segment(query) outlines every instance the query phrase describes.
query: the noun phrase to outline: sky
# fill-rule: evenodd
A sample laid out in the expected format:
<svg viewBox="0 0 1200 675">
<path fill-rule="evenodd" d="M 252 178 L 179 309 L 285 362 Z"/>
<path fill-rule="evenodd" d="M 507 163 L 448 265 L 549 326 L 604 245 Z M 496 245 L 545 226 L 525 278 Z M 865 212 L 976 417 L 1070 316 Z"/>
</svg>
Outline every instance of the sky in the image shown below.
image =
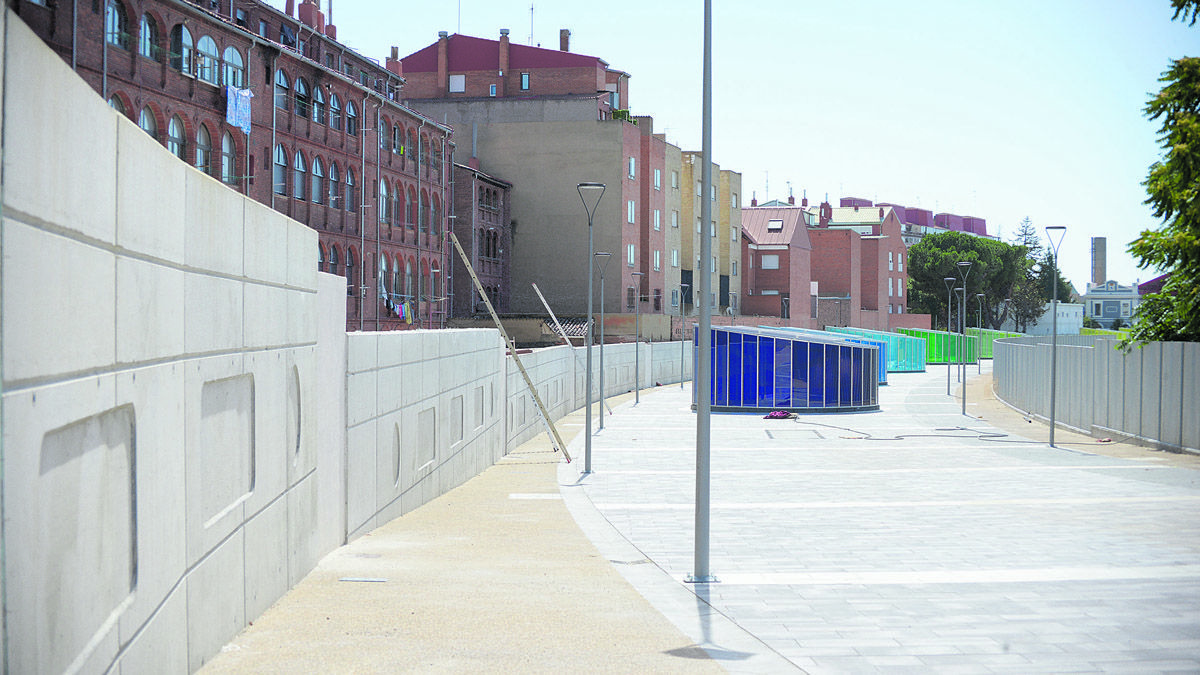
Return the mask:
<svg viewBox="0 0 1200 675">
<path fill-rule="evenodd" d="M 713 0 L 713 158 L 722 168 L 742 173 L 743 200 L 809 196 L 810 202 L 851 196 L 985 218 L 989 233 L 1009 242 L 1026 216 L 1043 235 L 1046 225 L 1067 226 L 1059 257 L 1063 274 L 1082 294 L 1091 275 L 1091 237 L 1107 237 L 1107 278 L 1126 284 L 1153 279 L 1159 271 L 1138 268 L 1125 248 L 1142 230 L 1158 228 L 1141 185 L 1150 165 L 1161 157 L 1157 126 L 1142 110 L 1174 57 L 1200 56 L 1200 27 L 1173 21 L 1169 0 L 841 0 L 759 0 L 739 3 Z M 663 0 L 643 4 L 566 0 L 398 0 L 363 2 L 337 1 L 331 12 L 341 42 L 381 63 L 396 45 L 402 58 L 436 41 L 439 30 L 498 40 L 500 28 L 509 28 L 513 42 L 558 49 L 560 28 L 571 29 L 571 51 L 604 59 L 612 68 L 630 73 L 630 111 L 654 117 L 655 129 L 684 150 L 701 150 L 703 3 L 698 0 Z M 282 10 L 284 0 L 268 0 Z"/>
</svg>

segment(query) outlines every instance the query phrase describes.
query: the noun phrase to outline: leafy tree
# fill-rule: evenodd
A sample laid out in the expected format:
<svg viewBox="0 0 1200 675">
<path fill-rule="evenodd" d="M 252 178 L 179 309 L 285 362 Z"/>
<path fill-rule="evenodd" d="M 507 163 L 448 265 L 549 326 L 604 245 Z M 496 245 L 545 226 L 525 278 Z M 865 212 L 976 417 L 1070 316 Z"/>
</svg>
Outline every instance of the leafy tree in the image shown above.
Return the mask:
<svg viewBox="0 0 1200 675">
<path fill-rule="evenodd" d="M 1073 290 L 1072 285 L 1061 275 L 1061 267 L 1056 267 L 1052 258 L 1052 252 L 1047 250 L 1039 264 L 1035 276 L 1038 286 L 1045 302 L 1050 302 L 1054 296 L 1054 283 L 1058 284 L 1057 298 L 1059 302 L 1070 302 Z"/>
<path fill-rule="evenodd" d="M 1024 246 L 1026 250 L 1026 255 L 1031 259 L 1035 261 L 1040 261 L 1043 257 L 1044 252 L 1040 237 L 1030 218 L 1027 216 L 1021 222 L 1016 233 L 1014 234 L 1012 242 L 1015 245 Z"/>
<path fill-rule="evenodd" d="M 1109 330 L 1118 330 L 1126 326 L 1122 319 L 1118 317 L 1112 323 Z"/>
<path fill-rule="evenodd" d="M 1046 301 L 1042 293 L 1042 288 L 1034 275 L 1022 273 L 1018 278 L 1010 292 L 1012 318 L 1017 332 L 1024 332 L 1030 323 L 1035 321 L 1043 315 Z"/>
<path fill-rule="evenodd" d="M 1102 326 L 1097 322 L 1095 318 L 1091 316 L 1085 316 L 1083 320 L 1083 327 L 1087 328 L 1098 329 Z"/>
<path fill-rule="evenodd" d="M 959 279 L 957 263 L 963 260 L 972 262 L 967 281 L 967 295 L 970 299 L 977 293 L 985 293 L 984 324 L 997 329 L 1006 317 L 1004 303 L 1024 267 L 1024 248 L 959 232 L 950 231 L 925 236 L 909 250 L 909 306 L 911 310 L 928 313 L 937 317 L 946 317 L 947 290 L 943 278 L 948 277 Z"/>
<path fill-rule="evenodd" d="M 1145 230 L 1128 248 L 1140 265 L 1171 272 L 1160 293 L 1147 295 L 1140 304 L 1130 336 L 1121 343 L 1124 348 L 1152 341 L 1200 341 L 1200 58 L 1184 57 L 1174 61 L 1160 79 L 1164 86 L 1148 103 L 1144 111 L 1151 120 L 1161 120 L 1159 143 L 1164 152 L 1163 158 L 1151 166 L 1144 182 L 1148 197 L 1145 203 L 1151 206 L 1155 217 L 1163 220 L 1160 230 Z M 1200 16 L 1200 0 L 1172 0 L 1175 20 L 1181 17 L 1193 27 Z"/>
</svg>

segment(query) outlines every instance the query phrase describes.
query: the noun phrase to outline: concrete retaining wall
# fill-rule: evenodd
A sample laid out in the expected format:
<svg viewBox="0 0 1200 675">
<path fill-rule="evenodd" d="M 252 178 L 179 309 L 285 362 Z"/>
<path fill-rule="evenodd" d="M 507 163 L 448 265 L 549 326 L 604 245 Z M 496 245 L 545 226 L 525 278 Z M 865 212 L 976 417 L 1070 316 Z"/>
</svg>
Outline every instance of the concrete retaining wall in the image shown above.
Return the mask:
<svg viewBox="0 0 1200 675">
<path fill-rule="evenodd" d="M 1163 449 L 1200 452 L 1200 343 L 1152 343 L 1124 352 L 1115 348 L 1118 340 L 1105 336 L 1059 336 L 1056 368 L 1055 417 L 1058 423 L 1098 436 L 1125 437 Z M 1049 417 L 1051 341 L 1048 336 L 996 340 L 994 374 L 998 396 L 1011 405 L 1043 418 Z"/>
</svg>

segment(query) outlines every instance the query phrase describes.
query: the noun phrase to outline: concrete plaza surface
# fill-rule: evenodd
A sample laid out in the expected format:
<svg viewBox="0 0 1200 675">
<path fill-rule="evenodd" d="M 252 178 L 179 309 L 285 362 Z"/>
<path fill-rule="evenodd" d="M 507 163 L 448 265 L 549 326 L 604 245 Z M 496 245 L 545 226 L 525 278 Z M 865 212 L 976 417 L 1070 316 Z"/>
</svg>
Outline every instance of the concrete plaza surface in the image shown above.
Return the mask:
<svg viewBox="0 0 1200 675">
<path fill-rule="evenodd" d="M 206 672 L 922 672 L 1198 672 L 1200 659 L 1200 459 L 1097 441 L 1060 430 L 1056 449 L 1045 444 L 1046 428 L 991 400 L 986 362 L 982 376 L 971 374 L 966 418 L 946 391 L 945 368 L 890 376 L 878 412 L 766 420 L 756 415 L 712 415 L 711 569 L 719 583 L 692 585 L 681 580 L 693 571 L 694 416 L 689 409 L 691 388 L 667 387 L 612 399 L 602 432 L 594 427 L 592 473 L 583 477 L 583 410 L 558 422 L 576 461 L 564 464 L 541 434 L 468 483 L 334 552 L 205 667 Z"/>
<path fill-rule="evenodd" d="M 1045 443 L 1047 428 L 989 399 L 987 364 L 981 377 L 971 365 L 967 415 L 961 415 L 961 398 L 947 396 L 944 366 L 922 374 L 893 374 L 881 392 L 880 413 L 799 416 L 796 420 L 767 420 L 758 415 L 712 415 L 710 570 L 720 582 L 689 587 L 717 615 L 743 629 L 795 667 L 808 672 L 981 672 L 1200 672 L 1200 460 L 1109 443 L 1058 430 L 1055 449 Z M 617 408 L 593 443 L 592 473 L 580 480 L 586 501 L 633 549 L 679 583 L 693 571 L 694 416 L 689 413 L 690 392 L 676 387 Z M 685 621 L 675 620 L 702 645 L 713 647 L 728 670 L 761 672 L 746 649 L 738 655 L 688 629 Z M 578 473 L 574 464 L 559 468 L 565 484 Z M 657 607 L 652 590 L 633 582 Z"/>
</svg>

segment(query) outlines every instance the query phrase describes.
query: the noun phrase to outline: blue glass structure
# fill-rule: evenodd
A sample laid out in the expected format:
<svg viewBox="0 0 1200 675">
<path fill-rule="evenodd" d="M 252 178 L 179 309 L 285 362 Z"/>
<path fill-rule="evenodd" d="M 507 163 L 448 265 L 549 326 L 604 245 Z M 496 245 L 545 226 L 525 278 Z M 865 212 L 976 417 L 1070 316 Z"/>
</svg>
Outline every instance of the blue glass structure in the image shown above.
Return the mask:
<svg viewBox="0 0 1200 675">
<path fill-rule="evenodd" d="M 886 365 L 888 372 L 926 372 L 926 344 L 923 338 L 890 332 L 875 331 L 867 329 L 850 327 L 837 327 L 827 326 L 826 330 L 830 332 L 861 336 L 884 340 L 887 342 L 886 359 Z"/>
<path fill-rule="evenodd" d="M 841 339 L 856 343 L 875 345 L 879 349 L 878 370 L 878 383 L 882 386 L 887 384 L 887 364 L 889 359 L 887 342 L 878 338 L 859 335 L 837 334 L 831 331 L 826 331 L 793 327 L 781 327 L 778 329 L 805 334 L 814 334 L 820 336 L 825 336 L 831 339 Z M 769 327 L 759 326 L 765 328 Z"/>
<path fill-rule="evenodd" d="M 877 372 L 880 360 L 878 347 L 820 334 L 805 334 L 779 329 L 731 326 L 711 328 L 711 368 L 710 405 L 714 412 L 762 412 L 774 410 L 801 412 L 841 412 L 879 409 Z"/>
</svg>

